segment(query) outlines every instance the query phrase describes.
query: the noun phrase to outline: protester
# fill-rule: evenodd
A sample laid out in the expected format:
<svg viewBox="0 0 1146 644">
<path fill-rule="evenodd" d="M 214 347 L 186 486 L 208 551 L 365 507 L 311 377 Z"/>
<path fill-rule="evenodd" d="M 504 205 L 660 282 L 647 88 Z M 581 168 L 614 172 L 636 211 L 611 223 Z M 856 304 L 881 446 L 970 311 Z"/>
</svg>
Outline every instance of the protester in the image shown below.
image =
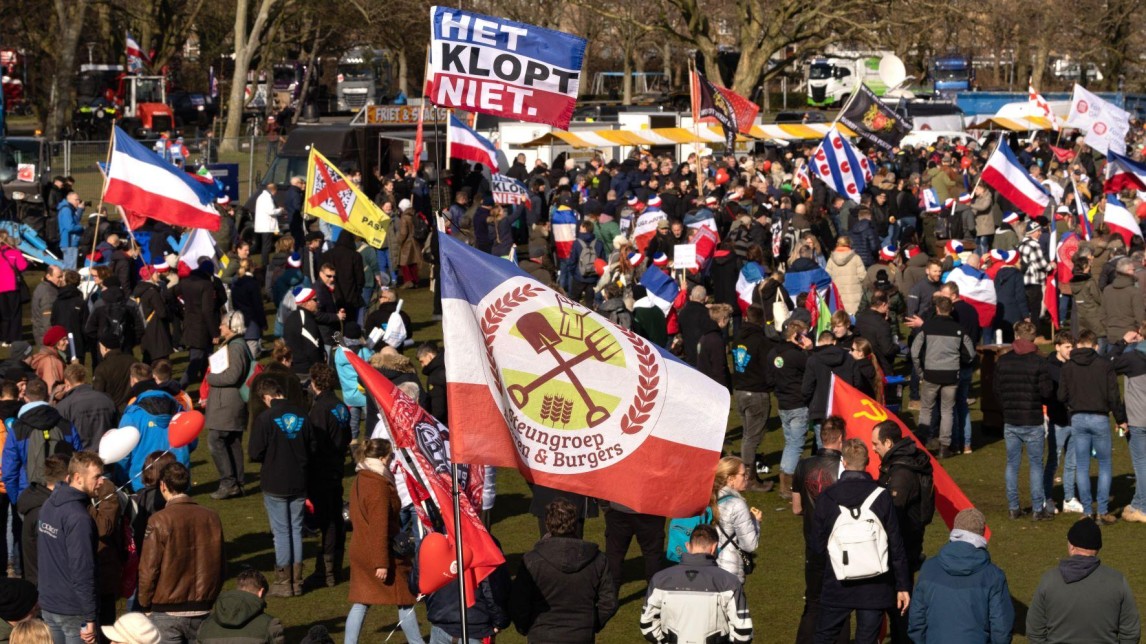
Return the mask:
<svg viewBox="0 0 1146 644">
<path fill-rule="evenodd" d="M 44 470 L 46 458 L 54 454 L 80 450 L 82 445 L 78 434 L 66 420 L 48 402 L 47 386 L 42 380 L 32 379 L 26 383 L 23 397 L 27 401 L 11 425 L 4 445 L 0 478 L 3 482 L 9 499 L 18 504 L 21 493 L 32 483 L 44 483 Z"/>
<path fill-rule="evenodd" d="M 343 519 L 342 485 L 347 451 L 351 441 L 350 420 L 351 416 L 347 406 L 337 398 L 338 378 L 332 367 L 320 363 L 310 368 L 310 390 L 314 398 L 308 417 L 314 440 L 314 452 L 307 462 L 307 496 L 313 505 L 314 521 L 321 531 L 321 549 L 317 556 L 314 573 L 306 581 L 308 587 L 334 587 L 341 581 L 343 556 L 345 541 L 345 525 Z"/>
<path fill-rule="evenodd" d="M 242 437 L 248 423 L 247 406 L 242 390 L 249 376 L 253 359 L 243 336 L 247 324 L 242 313 L 235 311 L 224 316 L 218 330 L 218 337 L 222 345 L 213 360 L 222 363 L 210 369 L 205 379 L 211 390 L 206 403 L 205 425 L 209 428 L 208 444 L 213 463 L 219 475 L 219 488 L 210 496 L 217 501 L 242 495 L 245 480 Z M 225 357 L 225 361 L 217 359 Z"/>
<path fill-rule="evenodd" d="M 805 335 L 809 329 L 806 324 L 797 320 L 791 320 L 785 326 L 783 332 L 784 342 L 769 352 L 766 360 L 769 366 L 768 378 L 776 393 L 777 404 L 784 435 L 784 447 L 780 465 L 780 496 L 785 499 L 792 499 L 791 477 L 803 451 L 808 428 L 808 411 L 807 402 L 802 389 L 808 357 L 807 350 L 811 348 L 813 342 Z"/>
<path fill-rule="evenodd" d="M 717 466 L 713 484 L 713 498 L 711 503 L 715 525 L 721 538 L 718 550 L 717 563 L 723 569 L 735 574 L 742 584 L 749 571 L 745 569 L 745 560 L 753 560 L 759 543 L 762 514 L 758 508 L 750 507 L 741 494 L 747 486 L 749 474 L 742 460 L 729 456 L 721 459 Z"/>
<path fill-rule="evenodd" d="M 260 572 L 248 568 L 241 572 L 236 579 L 236 589 L 221 592 L 211 612 L 199 628 L 197 639 L 200 644 L 232 644 L 236 642 L 245 642 L 271 644 L 285 644 L 284 630 L 280 620 L 265 613 L 266 604 L 263 598 L 268 590 L 268 582 Z"/>
<path fill-rule="evenodd" d="M 38 563 L 39 517 L 43 507 L 57 486 L 66 479 L 71 455 L 54 454 L 45 458 L 43 483 L 33 482 L 20 496 L 19 502 L 13 506 L 17 518 L 22 517 L 21 528 L 19 532 L 23 567 L 23 578 L 33 583 L 38 583 Z"/>
<path fill-rule="evenodd" d="M 951 318 L 953 304 L 949 298 L 938 296 L 934 298 L 935 316 L 923 324 L 911 345 L 912 360 L 921 372 L 921 401 L 918 425 L 918 434 L 926 443 L 928 449 L 936 452 L 941 459 L 950 456 L 954 415 L 954 408 L 959 369 L 971 363 L 976 353 L 970 339 L 963 332 L 958 323 Z M 939 404 L 940 424 L 938 434 L 934 430 L 931 420 L 935 404 Z"/>
<path fill-rule="evenodd" d="M 1011 519 L 1021 518 L 1024 514 L 1020 505 L 1018 478 L 1022 453 L 1025 447 L 1027 453 L 1033 520 L 1053 520 L 1055 511 L 1046 509 L 1045 489 L 1043 483 L 1043 451 L 1046 431 L 1043 424 L 1043 402 L 1050 399 L 1055 393 L 1046 360 L 1041 356 L 1034 342 L 1038 332 L 1032 322 L 1023 321 L 1015 324 L 1013 350 L 999 358 L 996 367 L 994 384 L 996 396 L 1007 402 L 1002 407 L 1007 456 L 1005 475 L 1006 495 Z"/>
<path fill-rule="evenodd" d="M 88 382 L 88 370 L 83 364 L 72 363 L 64 371 L 64 385 L 56 406 L 57 413 L 70 423 L 79 436 L 82 449 L 90 450 L 98 448 L 99 442 L 105 432 L 116 426 L 117 411 L 114 401 L 106 394 L 95 390 Z"/>
<path fill-rule="evenodd" d="M 875 425 L 872 432 L 873 451 L 880 457 L 880 474 L 878 483 L 889 491 L 896 513 L 897 521 L 911 573 L 917 572 L 924 559 L 923 543 L 926 526 L 931 522 L 935 508 L 933 470 L 929 455 L 918 448 L 912 436 L 904 437 L 900 426 L 896 421 L 886 420 Z"/>
<path fill-rule="evenodd" d="M 743 323 L 731 346 L 734 403 L 740 416 L 743 427 L 743 436 L 741 444 L 741 457 L 750 474 L 746 490 L 756 492 L 769 492 L 774 485 L 772 481 L 762 482 L 758 479 L 757 450 L 764 437 L 767 420 L 770 416 L 771 394 L 774 387 L 768 380 L 767 358 L 776 343 L 767 336 L 764 327 L 764 310 L 761 306 L 754 304 L 747 308 Z"/>
</svg>

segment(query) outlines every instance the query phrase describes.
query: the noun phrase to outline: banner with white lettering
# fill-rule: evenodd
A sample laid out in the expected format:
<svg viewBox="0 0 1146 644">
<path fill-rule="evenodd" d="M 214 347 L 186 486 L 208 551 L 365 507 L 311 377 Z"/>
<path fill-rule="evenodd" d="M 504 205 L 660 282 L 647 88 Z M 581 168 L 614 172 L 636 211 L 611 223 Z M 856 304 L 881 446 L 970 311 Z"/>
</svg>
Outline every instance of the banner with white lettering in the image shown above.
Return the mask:
<svg viewBox="0 0 1146 644">
<path fill-rule="evenodd" d="M 587 40 L 572 35 L 527 24 L 451 8 L 434 6 L 431 10 L 431 39 L 429 95 L 433 104 L 530 122 L 544 123 L 566 130 L 576 103 Z"/>
<path fill-rule="evenodd" d="M 495 203 L 509 205 L 528 204 L 531 202 L 528 190 L 524 184 L 509 176 L 501 174 L 492 174 L 491 191 Z"/>
</svg>

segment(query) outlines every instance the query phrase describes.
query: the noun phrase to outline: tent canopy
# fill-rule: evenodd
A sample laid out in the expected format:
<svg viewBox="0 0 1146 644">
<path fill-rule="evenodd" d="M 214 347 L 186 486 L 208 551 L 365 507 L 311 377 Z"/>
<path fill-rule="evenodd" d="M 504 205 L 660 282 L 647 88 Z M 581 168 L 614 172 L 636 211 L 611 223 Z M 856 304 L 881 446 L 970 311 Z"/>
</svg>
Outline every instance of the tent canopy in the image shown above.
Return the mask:
<svg viewBox="0 0 1146 644">
<path fill-rule="evenodd" d="M 967 126 L 968 130 L 1005 130 L 1015 132 L 1026 132 L 1034 130 L 1050 130 L 1054 128 L 1051 123 L 1046 117 L 1040 116 L 1006 117 L 995 116 L 986 118 Z M 1062 123 L 1060 119 L 1060 128 Z"/>
<path fill-rule="evenodd" d="M 654 128 L 634 130 L 605 129 L 599 130 L 580 130 L 572 132 L 555 130 L 521 145 L 523 147 L 537 147 L 551 145 L 566 145 L 576 148 L 594 148 L 620 146 L 652 146 L 697 143 L 723 143 L 725 139 L 721 129 L 716 126 L 702 126 L 697 130 L 686 128 Z M 815 124 L 776 124 L 754 125 L 748 135 L 738 134 L 738 140 L 743 141 L 753 139 L 814 140 L 822 138 L 830 128 L 832 124 L 819 123 Z M 836 125 L 844 136 L 855 136 L 851 130 L 841 125 Z"/>
</svg>

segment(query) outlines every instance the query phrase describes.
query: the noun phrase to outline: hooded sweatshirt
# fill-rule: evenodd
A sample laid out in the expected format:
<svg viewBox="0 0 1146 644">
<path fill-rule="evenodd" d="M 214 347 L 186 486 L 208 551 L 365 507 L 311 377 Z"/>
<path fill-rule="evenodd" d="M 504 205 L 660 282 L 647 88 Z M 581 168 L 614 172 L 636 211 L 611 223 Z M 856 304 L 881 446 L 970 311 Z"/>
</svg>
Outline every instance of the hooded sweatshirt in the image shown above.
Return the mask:
<svg viewBox="0 0 1146 644">
<path fill-rule="evenodd" d="M 563 537 L 547 537 L 538 542 L 532 550 L 523 555 L 521 568 L 512 585 L 510 605 L 510 613 L 517 630 L 527 636 L 529 644 L 589 644 L 595 641 L 595 636 L 616 612 L 618 606 L 615 588 L 604 557 L 596 544 L 579 539 Z"/>
<path fill-rule="evenodd" d="M 1099 356 L 1093 348 L 1076 348 L 1071 352 L 1069 361 L 1061 367 L 1058 400 L 1066 405 L 1071 414 L 1086 413 L 1104 415 L 1112 412 L 1117 423 L 1126 422 L 1126 413 L 1117 383 L 1117 376 L 1111 362 Z"/>
<path fill-rule="evenodd" d="M 1002 644 L 1010 642 L 1014 618 L 1014 611 L 1005 575 L 991 560 L 987 550 L 962 541 L 951 541 L 942 547 L 936 556 L 923 563 L 912 597 L 909 615 L 909 635 L 912 641 L 922 644 Z"/>
<path fill-rule="evenodd" d="M 917 570 L 922 562 L 923 540 L 926 526 L 931 520 L 934 510 L 933 470 L 928 453 L 918 448 L 912 438 L 903 438 L 892 446 L 881 458 L 879 484 L 889 490 L 895 510 L 908 561 L 912 571 Z"/>
<path fill-rule="evenodd" d="M 835 374 L 848 384 L 855 386 L 854 358 L 842 347 L 834 344 L 816 347 L 808 357 L 802 381 L 802 395 L 807 402 L 810 420 L 814 422 L 821 421 L 826 418 L 828 399 L 831 386 L 831 375 Z"/>
<path fill-rule="evenodd" d="M 1057 567 L 1044 574 L 1031 602 L 1027 617 L 1026 628 L 1028 640 L 1033 643 L 1061 644 L 1087 642 L 1126 644 L 1140 641 L 1140 619 L 1133 594 L 1125 577 L 1116 570 L 1102 565 L 1098 557 L 1075 555 L 1062 560 Z"/>
<path fill-rule="evenodd" d="M 279 620 L 265 613 L 265 601 L 254 594 L 241 590 L 230 590 L 220 594 L 209 617 L 202 624 L 198 632 L 197 641 L 203 644 L 282 644 L 284 640 L 283 626 Z"/>
</svg>

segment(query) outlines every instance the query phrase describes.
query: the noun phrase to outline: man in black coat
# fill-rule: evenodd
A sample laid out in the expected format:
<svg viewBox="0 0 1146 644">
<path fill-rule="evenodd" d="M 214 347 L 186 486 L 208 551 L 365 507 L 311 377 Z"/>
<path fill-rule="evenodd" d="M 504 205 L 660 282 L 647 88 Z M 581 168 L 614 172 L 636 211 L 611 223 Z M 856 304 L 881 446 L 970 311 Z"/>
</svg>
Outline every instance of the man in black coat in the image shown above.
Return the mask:
<svg viewBox="0 0 1146 644">
<path fill-rule="evenodd" d="M 345 525 L 343 519 L 342 479 L 351 438 L 349 408 L 335 395 L 340 381 L 333 368 L 324 364 L 315 364 L 310 369 L 310 388 L 314 398 L 308 418 L 313 431 L 315 449 L 307 463 L 307 478 L 308 498 L 313 502 L 315 522 L 322 533 L 321 550 L 316 557 L 314 573 L 306 580 L 306 587 L 334 587 L 340 582 L 345 541 Z"/>
<path fill-rule="evenodd" d="M 715 324 L 712 320 L 705 304 L 707 297 L 707 290 L 702 286 L 694 286 L 689 293 L 689 300 L 681 309 L 678 314 L 678 321 L 683 347 L 685 362 L 696 367 L 698 345 L 700 338 Z"/>
<path fill-rule="evenodd" d="M 924 533 L 934 514 L 934 497 L 933 470 L 929 455 L 918 447 L 911 437 L 904 437 L 900 425 L 890 420 L 879 423 L 872 428 L 872 448 L 881 459 L 878 484 L 890 491 L 910 569 L 914 574 L 923 562 L 923 545 Z"/>
<path fill-rule="evenodd" d="M 63 284 L 52 307 L 50 324 L 62 326 L 72 331 L 72 338 L 75 355 L 82 360 L 86 353 L 91 340 L 84 332 L 89 313 L 85 296 L 79 289 L 81 277 L 77 271 L 69 270 L 63 274 Z"/>
<path fill-rule="evenodd" d="M 423 373 L 426 377 L 426 387 L 430 400 L 430 412 L 439 422 L 448 427 L 447 383 L 444 362 L 444 355 L 434 342 L 427 342 L 419 347 L 417 351 L 417 358 L 423 369 Z"/>
<path fill-rule="evenodd" d="M 315 290 L 308 287 L 299 287 L 294 291 L 297 309 L 289 314 L 283 324 L 283 339 L 292 352 L 293 356 L 291 365 L 295 374 L 305 380 L 309 378 L 309 370 L 312 365 L 324 363 L 326 358 L 325 342 L 318 321 Z"/>
<path fill-rule="evenodd" d="M 199 383 L 204 374 L 209 354 L 219 333 L 222 311 L 226 303 L 226 294 L 221 283 L 213 279 L 213 264 L 208 258 L 202 258 L 197 268 L 173 287 L 171 293 L 173 298 L 183 302 L 183 327 L 182 342 L 188 349 L 188 364 L 179 384 L 184 390 L 191 384 Z"/>
<path fill-rule="evenodd" d="M 766 423 L 770 414 L 770 403 L 772 387 L 767 378 L 767 356 L 776 345 L 765 333 L 763 325 L 764 319 L 764 310 L 761 306 L 754 304 L 748 307 L 743 323 L 731 346 L 732 359 L 733 397 L 743 425 L 743 437 L 741 449 L 741 457 L 750 473 L 748 491 L 770 491 L 773 485 L 771 481 L 762 484 L 756 477 L 757 449 L 764 436 Z"/>
<path fill-rule="evenodd" d="M 1043 406 L 1055 393 L 1047 362 L 1042 356 L 1034 342 L 1037 332 L 1035 325 L 1027 320 L 1014 324 L 1013 350 L 999 358 L 995 370 L 994 388 L 999 401 L 1006 401 L 1002 407 L 1007 458 L 1005 477 L 1005 487 L 1011 520 L 1022 517 L 1018 484 L 1018 477 L 1022 452 L 1025 446 L 1027 452 L 1033 514 L 1033 520 L 1054 520 L 1054 509 L 1045 509 L 1045 492 L 1042 476 L 1045 436 Z"/>
<path fill-rule="evenodd" d="M 877 290 L 871 295 L 869 307 L 857 313 L 855 317 L 855 327 L 857 335 L 866 339 L 871 343 L 873 352 L 877 359 L 885 375 L 891 375 L 893 371 L 895 360 L 899 352 L 899 348 L 895 340 L 892 327 L 887 317 L 890 306 L 886 291 Z"/>
<path fill-rule="evenodd" d="M 332 265 L 335 273 L 332 295 L 336 306 L 345 310 L 348 318 L 356 321 L 359 308 L 363 305 L 362 294 L 365 284 L 364 266 L 362 256 L 357 250 L 359 238 L 347 231 L 343 231 L 334 245 L 324 256 L 324 263 Z"/>
<path fill-rule="evenodd" d="M 333 337 L 335 332 L 341 330 L 342 323 L 347 317 L 347 310 L 336 301 L 336 284 L 337 274 L 333 266 L 329 263 L 324 263 L 321 267 L 319 273 L 319 281 L 313 287 L 315 295 L 316 308 L 315 312 L 324 343 L 329 346 L 336 344 Z"/>
<path fill-rule="evenodd" d="M 875 498 L 869 509 L 879 520 L 887 538 L 888 572 L 868 579 L 842 581 L 837 578 L 834 566 L 830 564 L 825 567 L 820 616 L 817 627 L 816 642 L 833 642 L 855 611 L 856 615 L 855 642 L 876 642 L 884 612 L 895 611 L 901 616 L 905 615 L 910 602 L 911 575 L 891 496 L 877 484 L 865 470 L 869 461 L 867 446 L 859 439 L 849 439 L 843 444 L 842 458 L 845 469 L 837 483 L 827 488 L 818 499 L 813 520 L 812 547 L 817 555 L 827 558 L 830 537 L 842 507 L 859 508 L 875 492 Z"/>
</svg>

